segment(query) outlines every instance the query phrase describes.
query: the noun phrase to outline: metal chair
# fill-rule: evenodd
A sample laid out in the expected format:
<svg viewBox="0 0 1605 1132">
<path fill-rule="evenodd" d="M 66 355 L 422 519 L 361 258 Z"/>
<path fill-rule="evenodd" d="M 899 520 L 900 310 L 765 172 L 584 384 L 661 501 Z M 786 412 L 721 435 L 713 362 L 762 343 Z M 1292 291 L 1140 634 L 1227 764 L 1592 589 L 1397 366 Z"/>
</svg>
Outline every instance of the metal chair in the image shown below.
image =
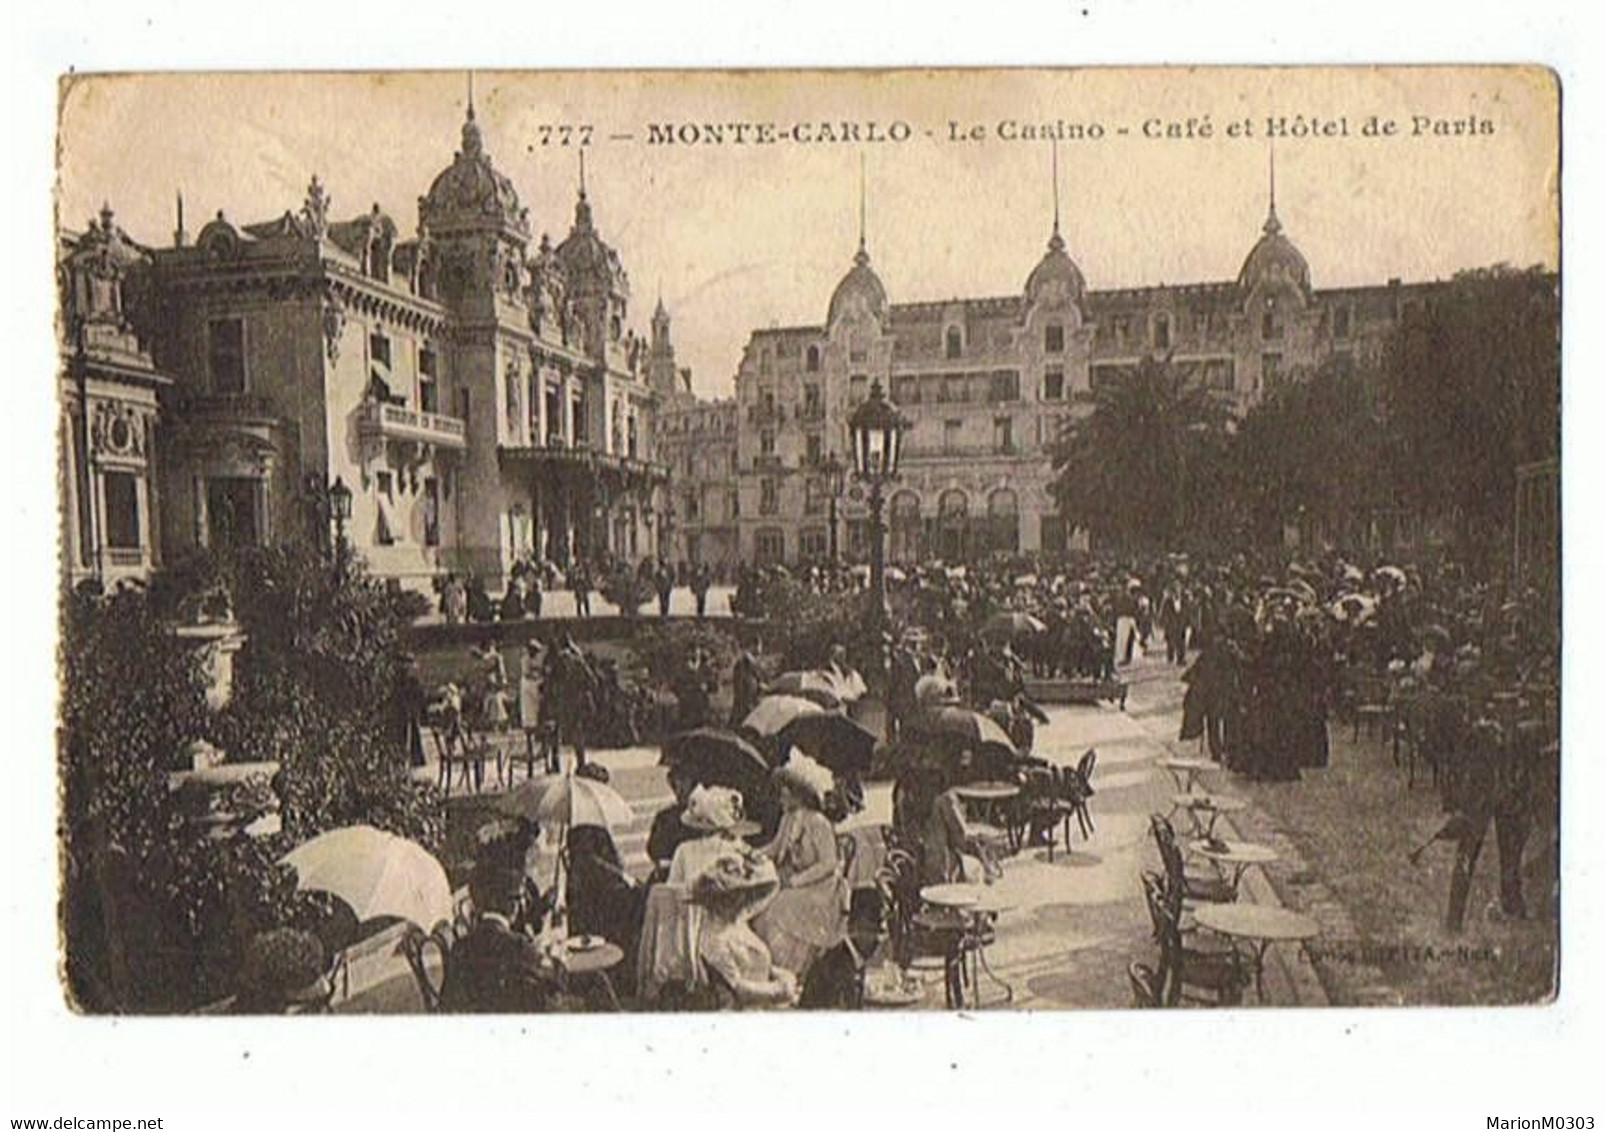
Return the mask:
<svg viewBox="0 0 1605 1132">
<path fill-rule="evenodd" d="M 428 933 L 414 925 L 409 925 L 397 948 L 404 956 L 413 976 L 426 1012 L 441 1013 L 442 994 L 445 984 L 451 948 L 455 940 L 451 930 L 443 925 Z M 433 948 L 439 955 L 438 978 L 431 974 L 427 955 Z"/>
<path fill-rule="evenodd" d="M 1183 1002 L 1207 1005 L 1234 1005 L 1240 1003 L 1249 978 L 1236 949 L 1212 951 L 1187 946 L 1180 921 L 1181 896 L 1165 879 L 1150 871 L 1143 875 L 1144 894 L 1159 948 L 1159 964 L 1153 983 L 1159 990 L 1161 1004 L 1172 1007 Z M 1200 990 L 1211 997 L 1199 997 Z"/>
</svg>

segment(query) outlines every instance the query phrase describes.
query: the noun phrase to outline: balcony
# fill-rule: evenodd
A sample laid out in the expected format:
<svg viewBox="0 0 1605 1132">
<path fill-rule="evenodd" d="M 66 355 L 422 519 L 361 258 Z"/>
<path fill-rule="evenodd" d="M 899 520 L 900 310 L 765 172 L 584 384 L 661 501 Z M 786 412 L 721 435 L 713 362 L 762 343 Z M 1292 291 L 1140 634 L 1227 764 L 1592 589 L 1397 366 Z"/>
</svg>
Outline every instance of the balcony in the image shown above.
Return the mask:
<svg viewBox="0 0 1605 1132">
<path fill-rule="evenodd" d="M 759 402 L 749 406 L 747 415 L 749 423 L 757 425 L 763 425 L 783 423 L 786 418 L 786 413 L 782 406 Z"/>
<path fill-rule="evenodd" d="M 466 424 L 461 419 L 436 413 L 430 413 L 391 403 L 371 401 L 364 404 L 359 411 L 358 429 L 365 435 L 390 440 L 431 445 L 438 448 L 463 449 L 467 447 Z"/>
<path fill-rule="evenodd" d="M 959 444 L 913 445 L 906 446 L 903 454 L 905 459 L 945 459 L 1010 458 L 1023 455 L 1023 446 L 1018 443 L 999 444 L 988 443 L 963 445 Z"/>
<path fill-rule="evenodd" d="M 554 435 L 543 444 L 525 445 L 502 445 L 498 451 L 504 463 L 513 462 L 538 467 L 570 480 L 594 479 L 613 485 L 629 488 L 653 486 L 668 482 L 668 468 L 638 456 L 610 453 L 594 449 L 582 438 L 570 444 L 563 437 Z"/>
<path fill-rule="evenodd" d="M 797 416 L 800 421 L 807 423 L 820 423 L 826 419 L 826 412 L 824 404 L 810 404 L 804 403 L 798 407 Z"/>
</svg>

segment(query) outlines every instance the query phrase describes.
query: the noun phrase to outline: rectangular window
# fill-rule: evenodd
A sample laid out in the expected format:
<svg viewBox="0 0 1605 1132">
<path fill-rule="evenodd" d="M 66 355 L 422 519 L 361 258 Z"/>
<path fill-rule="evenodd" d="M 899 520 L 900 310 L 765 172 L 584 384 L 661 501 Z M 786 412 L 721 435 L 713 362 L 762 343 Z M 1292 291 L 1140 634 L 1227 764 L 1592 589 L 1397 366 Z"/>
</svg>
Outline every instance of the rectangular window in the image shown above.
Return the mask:
<svg viewBox="0 0 1605 1132">
<path fill-rule="evenodd" d="M 850 348 L 849 356 L 851 362 L 862 362 L 867 360 L 867 349 L 860 346 L 854 346 Z"/>
<path fill-rule="evenodd" d="M 583 393 L 576 393 L 573 399 L 573 445 L 578 446 L 586 444 L 588 439 L 587 416 L 587 405 Z"/>
<path fill-rule="evenodd" d="M 1044 347 L 1045 352 L 1055 354 L 1064 352 L 1064 327 L 1060 324 L 1049 324 L 1045 329 Z"/>
<path fill-rule="evenodd" d="M 824 406 L 821 387 L 811 384 L 804 387 L 804 412 L 806 417 L 810 419 L 817 419 L 824 416 Z"/>
<path fill-rule="evenodd" d="M 1345 304 L 1336 308 L 1334 314 L 1334 337 L 1341 339 L 1349 338 L 1351 327 L 1351 308 Z"/>
<path fill-rule="evenodd" d="M 740 497 L 739 489 L 729 489 L 727 499 L 727 517 L 732 520 L 739 519 L 741 514 Z"/>
<path fill-rule="evenodd" d="M 784 561 L 784 531 L 772 528 L 757 531 L 755 538 L 756 557 L 759 564 L 772 564 Z"/>
<path fill-rule="evenodd" d="M 1267 353 L 1262 355 L 1261 362 L 1261 387 L 1263 392 L 1269 393 L 1279 386 L 1283 375 L 1281 366 L 1282 355 L 1274 353 Z"/>
<path fill-rule="evenodd" d="M 471 406 L 471 392 L 467 387 L 456 389 L 456 408 L 457 416 L 465 422 L 469 421 Z"/>
<path fill-rule="evenodd" d="M 1268 305 L 1262 316 L 1262 338 L 1267 341 L 1280 339 L 1283 335 L 1283 327 L 1274 306 Z"/>
<path fill-rule="evenodd" d="M 106 546 L 114 550 L 136 550 L 142 547 L 138 486 L 137 478 L 132 473 L 104 473 L 102 481 L 106 518 Z"/>
<path fill-rule="evenodd" d="M 209 371 L 212 391 L 221 394 L 243 393 L 246 388 L 244 341 L 244 321 L 238 318 L 212 320 L 208 325 Z"/>
<path fill-rule="evenodd" d="M 439 520 L 440 504 L 439 481 L 433 477 L 424 478 L 422 491 L 424 514 L 424 546 L 437 548 L 440 544 L 440 524 Z"/>
<path fill-rule="evenodd" d="M 1053 367 L 1046 370 L 1044 377 L 1044 391 L 1043 396 L 1045 400 L 1054 401 L 1064 400 L 1065 388 L 1064 372 L 1062 368 Z"/>
<path fill-rule="evenodd" d="M 809 467 L 818 467 L 823 462 L 823 440 L 821 435 L 817 433 L 809 433 L 806 438 L 806 462 Z"/>
<path fill-rule="evenodd" d="M 776 480 L 766 478 L 761 481 L 760 490 L 760 513 L 766 515 L 775 514 L 778 510 L 778 485 Z"/>
<path fill-rule="evenodd" d="M 901 405 L 910 404 L 918 404 L 920 400 L 920 388 L 918 375 L 905 375 L 893 376 L 891 395 L 893 401 Z"/>
<path fill-rule="evenodd" d="M 824 511 L 826 503 L 826 495 L 820 480 L 811 477 L 805 481 L 805 492 L 804 509 L 806 515 L 817 515 Z"/>
<path fill-rule="evenodd" d="M 760 434 L 760 456 L 774 456 L 776 447 L 776 435 L 774 429 L 764 429 Z"/>
<path fill-rule="evenodd" d="M 1019 400 L 1019 375 L 1017 371 L 996 371 L 991 375 L 990 386 L 991 402 L 996 403 L 1013 402 Z"/>
<path fill-rule="evenodd" d="M 1014 446 L 1012 426 L 1012 418 L 1008 417 L 994 418 L 994 430 L 993 435 L 995 451 L 1002 454 L 1008 454 L 1014 452 Z"/>
<path fill-rule="evenodd" d="M 824 530 L 817 528 L 806 528 L 799 533 L 799 554 L 804 561 L 824 559 L 828 554 L 828 535 Z"/>
<path fill-rule="evenodd" d="M 420 348 L 418 359 L 419 383 L 419 406 L 422 411 L 436 414 L 439 410 L 436 354 L 432 348 L 425 346 Z"/>
<path fill-rule="evenodd" d="M 856 405 L 867 399 L 868 385 L 867 377 L 860 374 L 850 376 L 849 385 L 849 400 L 851 404 Z"/>
<path fill-rule="evenodd" d="M 947 328 L 945 343 L 945 354 L 948 359 L 957 359 L 961 357 L 963 352 L 963 343 L 962 332 L 957 326 Z"/>
<path fill-rule="evenodd" d="M 391 365 L 391 347 L 389 338 L 381 332 L 375 331 L 369 334 L 369 344 L 370 362 L 377 365 L 382 365 L 387 371 Z"/>
<path fill-rule="evenodd" d="M 962 420 L 945 420 L 943 424 L 943 449 L 948 452 L 952 452 L 958 449 L 962 432 Z"/>
<path fill-rule="evenodd" d="M 1220 391 L 1232 391 L 1235 387 L 1235 365 L 1230 359 L 1211 359 L 1204 364 L 1204 381 L 1207 388 Z"/>
<path fill-rule="evenodd" d="M 1112 321 L 1112 328 L 1114 336 L 1118 342 L 1122 344 L 1126 343 L 1130 336 L 1130 317 L 1126 315 L 1116 315 Z"/>
<path fill-rule="evenodd" d="M 1169 316 L 1165 314 L 1160 314 L 1155 317 L 1153 325 L 1153 341 L 1156 349 L 1169 349 L 1171 342 L 1171 326 Z"/>
</svg>

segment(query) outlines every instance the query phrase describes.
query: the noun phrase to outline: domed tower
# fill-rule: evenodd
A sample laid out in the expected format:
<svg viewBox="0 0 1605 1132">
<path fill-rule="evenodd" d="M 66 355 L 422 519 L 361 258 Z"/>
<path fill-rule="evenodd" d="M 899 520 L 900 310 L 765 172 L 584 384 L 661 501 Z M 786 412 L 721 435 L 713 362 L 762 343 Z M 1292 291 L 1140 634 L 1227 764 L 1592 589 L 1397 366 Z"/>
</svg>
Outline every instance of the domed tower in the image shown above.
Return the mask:
<svg viewBox="0 0 1605 1132">
<path fill-rule="evenodd" d="M 1079 323 L 1086 292 L 1086 283 L 1080 268 L 1069 255 L 1060 229 L 1057 147 L 1055 142 L 1052 152 L 1053 225 L 1045 254 L 1029 275 L 1025 287 L 1025 313 L 1027 321 L 1039 310 L 1069 307 L 1075 308 L 1075 321 Z"/>
<path fill-rule="evenodd" d="M 842 321 L 858 321 L 871 318 L 878 326 L 883 326 L 888 310 L 888 299 L 886 290 L 873 269 L 862 237 L 851 267 L 833 291 L 828 307 L 827 324 L 832 330 Z"/>
<path fill-rule="evenodd" d="M 530 238 L 529 218 L 510 179 L 495 168 L 485 147 L 471 98 L 461 133 L 461 146 L 450 165 L 436 177 L 427 194 L 419 200 L 419 225 L 427 230 L 439 258 L 438 285 L 442 298 L 449 302 L 499 295 L 513 301 L 522 301 L 525 250 Z"/>
<path fill-rule="evenodd" d="M 1306 259 L 1285 234 L 1276 209 L 1274 155 L 1271 163 L 1268 215 L 1262 227 L 1262 234 L 1245 259 L 1238 277 L 1238 288 L 1246 300 L 1255 296 L 1256 292 L 1276 298 L 1286 297 L 1295 299 L 1301 307 L 1311 295 L 1310 271 Z"/>
<path fill-rule="evenodd" d="M 605 357 L 609 347 L 618 347 L 622 343 L 628 311 L 629 282 L 618 253 L 602 239 L 596 228 L 586 189 L 583 152 L 580 159 L 580 181 L 573 225 L 568 235 L 554 250 L 554 258 L 565 278 L 574 316 L 580 324 L 578 338 L 586 352 L 598 358 Z"/>
</svg>

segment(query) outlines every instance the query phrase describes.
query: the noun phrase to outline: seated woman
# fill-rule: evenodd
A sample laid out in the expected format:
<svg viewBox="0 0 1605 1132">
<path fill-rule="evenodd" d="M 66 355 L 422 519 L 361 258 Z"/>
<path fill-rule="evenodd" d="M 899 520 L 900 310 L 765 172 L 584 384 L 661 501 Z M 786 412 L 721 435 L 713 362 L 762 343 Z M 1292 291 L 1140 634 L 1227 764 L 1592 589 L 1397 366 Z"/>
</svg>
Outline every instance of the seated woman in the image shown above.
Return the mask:
<svg viewBox="0 0 1605 1132">
<path fill-rule="evenodd" d="M 792 1006 L 798 997 L 798 979 L 793 972 L 776 964 L 768 947 L 749 925 L 749 920 L 773 898 L 781 883 L 772 863 L 744 847 L 733 844 L 697 876 L 691 888 L 691 900 L 706 912 L 706 920 L 699 937 L 698 955 L 712 979 L 730 991 L 735 1009 L 771 1009 Z"/>
<path fill-rule="evenodd" d="M 683 825 L 697 836 L 676 846 L 668 871 L 667 883 L 686 887 L 715 859 L 737 844 L 735 829 L 743 819 L 743 800 L 740 792 L 724 787 L 695 786 L 691 791 L 681 818 Z"/>
<path fill-rule="evenodd" d="M 774 777 L 781 790 L 783 813 L 776 838 L 761 850 L 776 866 L 782 888 L 771 905 L 754 920 L 754 929 L 767 943 L 777 962 L 804 980 L 817 957 L 844 941 L 849 895 L 842 873 L 834 829 L 822 810 L 834 784 L 830 771 L 802 751 L 794 751 L 786 764 L 775 770 Z"/>
<path fill-rule="evenodd" d="M 924 820 L 921 836 L 921 858 L 922 880 L 925 885 L 957 882 L 978 883 L 994 879 L 998 872 L 989 852 L 969 824 L 958 789 L 972 778 L 972 757 L 967 751 L 947 770 L 941 788 Z"/>
<path fill-rule="evenodd" d="M 569 830 L 567 837 L 568 867 L 566 893 L 569 935 L 574 936 L 598 936 L 618 945 L 626 954 L 618 969 L 621 974 L 634 972 L 644 910 L 645 888 L 624 871 L 617 847 L 608 830 L 598 826 L 581 826 Z"/>
</svg>

